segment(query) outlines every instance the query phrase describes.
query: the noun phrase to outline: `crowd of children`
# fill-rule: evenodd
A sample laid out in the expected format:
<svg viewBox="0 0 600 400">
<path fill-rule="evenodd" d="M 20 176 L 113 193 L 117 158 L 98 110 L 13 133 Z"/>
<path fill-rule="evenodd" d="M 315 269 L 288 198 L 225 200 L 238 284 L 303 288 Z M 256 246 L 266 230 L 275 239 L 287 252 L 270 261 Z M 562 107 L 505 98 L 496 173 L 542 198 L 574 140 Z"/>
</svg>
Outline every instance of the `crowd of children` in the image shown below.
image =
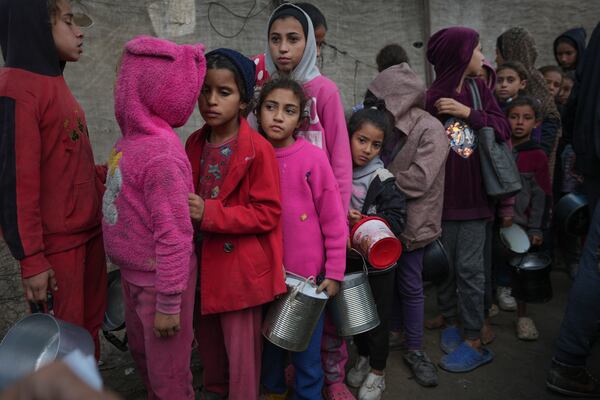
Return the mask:
<svg viewBox="0 0 600 400">
<path fill-rule="evenodd" d="M 541 335 L 527 312 L 526 300 L 507 261 L 491 257 L 498 227 L 520 226 L 527 232 L 533 251 L 550 252 L 552 207 L 561 195 L 579 190 L 583 179 L 574 171 L 575 149 L 562 135 L 561 114 L 568 119 L 576 71 L 583 70 L 585 30 L 568 30 L 553 42 L 557 64 L 536 69 L 537 48 L 529 31 L 512 27 L 497 38 L 496 69 L 484 60 L 478 31 L 462 27 L 445 28 L 432 35 L 427 44 L 427 59 L 435 69 L 435 79 L 428 89 L 411 67 L 405 51 L 398 43 L 385 46 L 377 55 L 378 73 L 347 123 L 337 84 L 321 74 L 316 64 L 327 30 L 326 18 L 311 3 L 283 4 L 274 10 L 267 24 L 266 53 L 249 58 L 233 49 L 220 48 L 205 53 L 203 44 L 183 45 L 143 35 L 126 43 L 119 62 L 114 93 L 116 119 L 123 135 L 113 147 L 106 166 L 95 166 L 84 114 L 61 76 L 65 63 L 79 60 L 83 39 L 67 0 L 33 0 L 28 8 L 18 0 L 0 1 L 0 21 L 10 33 L 0 32 L 5 67 L 0 70 L 0 181 L 1 229 L 11 252 L 20 262 L 27 301 L 44 304 L 51 289 L 55 316 L 85 327 L 97 341 L 106 295 L 106 257 L 121 270 L 129 349 L 152 399 L 194 399 L 190 359 L 194 338 L 204 365 L 202 399 L 354 399 L 348 386 L 357 388 L 359 400 L 381 399 L 385 390 L 386 365 L 390 350 L 404 349 L 404 360 L 421 386 L 437 386 L 438 369 L 423 350 L 423 327 L 441 328 L 442 370 L 465 373 L 493 361 L 494 355 L 487 346 L 495 337 L 488 320 L 494 313 L 493 292 L 502 311 L 517 311 L 516 332 L 518 339 L 535 340 Z M 286 292 L 286 273 L 316 281 L 316 291 L 335 297 L 346 274 L 363 269 L 363 260 L 352 252 L 348 232 L 365 217 L 381 217 L 404 246 L 398 262 L 383 271 L 366 264 L 380 325 L 353 338 L 358 353 L 353 365 L 348 365 L 347 339 L 339 336 L 328 309 L 321 316 L 304 352 L 288 352 L 261 337 L 264 307 Z M 512 198 L 498 200 L 486 195 L 477 131 L 493 127 L 496 143 L 509 143 L 523 188 Z M 448 256 L 449 272 L 436 286 L 440 316 L 425 322 L 422 272 L 425 250 L 439 238 Z M 185 124 L 197 105 L 205 124 L 182 145 L 174 129 Z M 569 264 L 577 266 L 580 250 L 569 253 Z M 600 392 L 598 382 L 587 391 Z M 451 126 L 463 126 L 458 134 Z"/>
</svg>

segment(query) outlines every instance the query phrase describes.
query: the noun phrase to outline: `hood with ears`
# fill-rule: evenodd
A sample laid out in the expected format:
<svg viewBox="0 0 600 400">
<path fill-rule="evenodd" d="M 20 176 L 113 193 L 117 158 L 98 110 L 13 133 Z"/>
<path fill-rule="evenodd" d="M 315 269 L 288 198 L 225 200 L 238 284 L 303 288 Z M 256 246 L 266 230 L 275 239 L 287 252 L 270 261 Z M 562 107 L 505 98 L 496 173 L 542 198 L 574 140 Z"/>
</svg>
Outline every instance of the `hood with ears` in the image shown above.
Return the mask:
<svg viewBox="0 0 600 400">
<path fill-rule="evenodd" d="M 204 48 L 203 44 L 187 45 L 179 45 L 167 40 L 146 36 L 139 36 L 126 43 L 122 58 L 115 89 L 115 114 L 124 136 L 137 135 L 149 135 L 169 127 L 179 127 L 185 124 L 191 115 L 197 102 L 206 72 L 206 61 L 204 55 Z"/>
</svg>

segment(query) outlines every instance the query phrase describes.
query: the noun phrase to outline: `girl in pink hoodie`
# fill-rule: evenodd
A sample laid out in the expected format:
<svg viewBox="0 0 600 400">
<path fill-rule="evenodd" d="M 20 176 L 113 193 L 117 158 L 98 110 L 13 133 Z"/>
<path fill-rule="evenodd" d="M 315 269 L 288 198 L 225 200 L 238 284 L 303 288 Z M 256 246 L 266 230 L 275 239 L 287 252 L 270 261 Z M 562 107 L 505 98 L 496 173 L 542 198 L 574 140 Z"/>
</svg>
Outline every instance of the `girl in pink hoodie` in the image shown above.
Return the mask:
<svg viewBox="0 0 600 400">
<path fill-rule="evenodd" d="M 196 276 L 196 260 L 193 249 L 193 231 L 188 205 L 188 193 L 193 192 L 192 171 L 183 146 L 173 128 L 184 125 L 193 111 L 206 73 L 206 65 L 202 45 L 178 45 L 162 39 L 140 36 L 126 43 L 115 89 L 115 114 L 123 135 L 112 149 L 103 204 L 103 230 L 106 252 L 112 262 L 121 268 L 126 323 L 131 353 L 146 385 L 149 399 L 194 399 L 190 367 L 190 355 L 193 336 L 192 322 Z"/>
</svg>

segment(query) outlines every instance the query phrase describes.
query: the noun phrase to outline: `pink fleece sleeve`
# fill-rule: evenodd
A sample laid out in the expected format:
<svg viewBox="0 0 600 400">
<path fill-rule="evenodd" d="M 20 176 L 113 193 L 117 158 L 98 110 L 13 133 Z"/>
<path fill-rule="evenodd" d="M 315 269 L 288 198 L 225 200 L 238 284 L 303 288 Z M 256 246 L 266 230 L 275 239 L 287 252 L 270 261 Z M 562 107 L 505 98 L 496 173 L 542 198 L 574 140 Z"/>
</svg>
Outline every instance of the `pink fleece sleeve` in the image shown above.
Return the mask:
<svg viewBox="0 0 600 400">
<path fill-rule="evenodd" d="M 308 182 L 310 186 L 316 210 L 319 216 L 319 222 L 323 236 L 325 252 L 325 277 L 332 280 L 341 281 L 344 279 L 347 235 L 347 223 L 346 214 L 341 205 L 339 188 L 329 162 L 321 152 L 315 152 L 314 162 Z"/>
<path fill-rule="evenodd" d="M 332 86 L 327 88 L 329 93 L 322 103 L 317 103 L 319 114 L 319 118 L 324 130 L 324 137 L 329 160 L 339 187 L 344 212 L 347 214 L 350 202 L 352 183 L 352 165 L 349 139 L 342 102 L 337 87 L 332 82 Z"/>
<path fill-rule="evenodd" d="M 167 155 L 162 155 L 153 159 L 147 164 L 143 175 L 144 195 L 144 201 L 150 212 L 151 218 L 151 226 L 155 242 L 156 272 L 155 285 L 157 293 L 157 311 L 167 314 L 176 314 L 180 312 L 181 295 L 188 285 L 190 261 L 193 249 L 193 232 L 187 199 L 190 183 L 186 177 L 186 167 L 183 161 L 177 160 Z"/>
</svg>

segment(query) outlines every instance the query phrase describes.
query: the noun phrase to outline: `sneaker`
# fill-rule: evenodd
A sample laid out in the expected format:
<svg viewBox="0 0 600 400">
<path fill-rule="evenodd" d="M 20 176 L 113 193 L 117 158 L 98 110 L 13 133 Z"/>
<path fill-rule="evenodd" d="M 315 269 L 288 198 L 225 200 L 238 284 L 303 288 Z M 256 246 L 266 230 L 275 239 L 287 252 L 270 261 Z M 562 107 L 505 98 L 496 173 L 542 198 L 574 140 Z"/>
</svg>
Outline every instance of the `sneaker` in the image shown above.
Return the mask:
<svg viewBox="0 0 600 400">
<path fill-rule="evenodd" d="M 399 332 L 390 331 L 389 334 L 389 347 L 390 351 L 401 350 L 406 349 L 406 341 L 403 332 L 399 331 Z"/>
<path fill-rule="evenodd" d="M 515 311 L 517 308 L 517 303 L 515 298 L 511 294 L 511 287 L 503 287 L 499 286 L 497 289 L 497 296 L 498 304 L 501 309 L 505 311 Z"/>
<path fill-rule="evenodd" d="M 378 375 L 369 372 L 366 378 L 362 384 L 359 390 L 358 396 L 358 400 L 379 400 L 381 399 L 386 388 L 385 383 L 385 379 L 383 375 Z"/>
<path fill-rule="evenodd" d="M 572 366 L 565 364 L 553 359 L 547 378 L 546 383 L 547 388 L 551 390 L 568 396 L 594 398 L 600 398 L 600 381 L 591 375 L 584 366 Z"/>
<path fill-rule="evenodd" d="M 517 336 L 520 340 L 531 341 L 537 340 L 539 336 L 539 333 L 532 319 L 528 317 L 520 317 L 517 321 L 516 328 L 516 332 Z"/>
<path fill-rule="evenodd" d="M 440 346 L 442 351 L 447 354 L 448 354 L 455 350 L 463 341 L 458 327 L 453 326 L 449 326 L 442 331 L 441 334 Z"/>
<path fill-rule="evenodd" d="M 438 385 L 438 372 L 437 368 L 423 351 L 408 351 L 403 357 L 404 361 L 410 368 L 417 383 L 425 387 L 432 387 Z"/>
<path fill-rule="evenodd" d="M 349 371 L 347 374 L 347 381 L 348 385 L 355 388 L 360 388 L 370 371 L 369 361 L 367 357 L 359 356 L 355 364 Z"/>
<path fill-rule="evenodd" d="M 452 352 L 443 357 L 440 362 L 440 367 L 449 372 L 453 372 L 458 373 L 471 371 L 492 361 L 493 359 L 493 353 L 488 349 L 484 347 L 481 348 L 481 352 L 476 350 L 465 342 L 464 342 Z"/>
</svg>

